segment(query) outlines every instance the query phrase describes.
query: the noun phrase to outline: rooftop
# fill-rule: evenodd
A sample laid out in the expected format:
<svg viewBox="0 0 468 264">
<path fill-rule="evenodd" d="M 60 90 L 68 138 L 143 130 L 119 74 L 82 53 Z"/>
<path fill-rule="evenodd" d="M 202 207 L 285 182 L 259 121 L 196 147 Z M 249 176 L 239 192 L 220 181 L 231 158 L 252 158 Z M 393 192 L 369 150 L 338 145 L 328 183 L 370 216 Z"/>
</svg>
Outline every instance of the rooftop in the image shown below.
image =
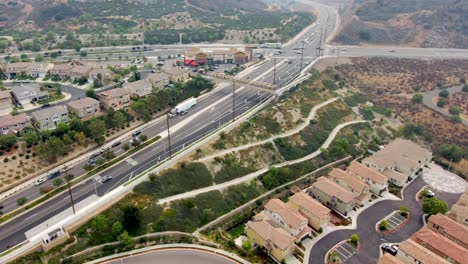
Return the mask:
<svg viewBox="0 0 468 264">
<path fill-rule="evenodd" d="M 280 227 L 273 227 L 267 220 L 264 219 L 260 220 L 252 220 L 247 222 L 246 226 L 251 229 L 266 241 L 269 241 L 276 245 L 280 249 L 284 250 L 290 246 L 290 245 L 294 244 L 295 238 L 288 233 Z"/>
<path fill-rule="evenodd" d="M 22 94 L 26 92 L 28 93 L 30 92 L 34 92 L 39 93 L 40 91 L 40 85 L 37 83 L 22 83 L 18 85 L 16 85 L 13 87 L 12 88 L 12 92 L 16 94 Z"/>
<path fill-rule="evenodd" d="M 399 259 L 398 258 L 393 256 L 389 254 L 384 254 L 380 259 L 378 263 L 379 264 L 404 264 L 404 262 Z"/>
<path fill-rule="evenodd" d="M 28 116 L 24 113 L 21 114 L 13 116 L 11 115 L 0 116 L 0 127 L 9 126 L 16 124 L 24 122 L 28 122 L 29 120 Z"/>
<path fill-rule="evenodd" d="M 71 101 L 68 103 L 67 104 L 68 106 L 73 108 L 76 109 L 80 109 L 91 105 L 98 104 L 100 102 L 95 99 L 90 97 L 86 97 L 81 99 Z"/>
<path fill-rule="evenodd" d="M 328 175 L 332 178 L 336 179 L 340 179 L 344 181 L 350 188 L 357 192 L 361 192 L 365 190 L 367 188 L 369 188 L 369 185 L 361 181 L 360 179 L 353 175 L 338 168 L 333 168 Z"/>
<path fill-rule="evenodd" d="M 302 223 L 306 222 L 307 224 L 308 220 L 297 211 L 278 199 L 270 199 L 265 206 L 266 209 L 272 212 L 279 214 L 286 224 L 296 229 L 300 227 Z"/>
<path fill-rule="evenodd" d="M 439 213 L 439 214 L 430 216 L 427 222 L 431 222 L 436 225 L 442 228 L 444 232 L 455 238 L 465 244 L 468 244 L 468 228 L 451 219 L 446 216 Z"/>
<path fill-rule="evenodd" d="M 349 191 L 345 189 L 329 179 L 323 176 L 317 179 L 317 180 L 312 186 L 322 191 L 328 195 L 333 197 L 333 196 L 337 198 L 346 203 L 348 203 L 354 200 L 354 195 Z"/>
<path fill-rule="evenodd" d="M 383 172 L 382 170 L 382 174 L 388 177 L 388 178 L 395 179 L 397 181 L 405 181 L 407 179 L 405 175 L 396 171 L 391 169 L 385 168 Z"/>
<path fill-rule="evenodd" d="M 5 90 L 6 91 L 0 91 L 0 98 L 2 99 L 7 98 L 11 98 L 11 96 L 10 92 Z"/>
<path fill-rule="evenodd" d="M 356 161 L 352 161 L 349 167 L 348 166 L 348 171 L 349 171 L 361 177 L 369 179 L 379 184 L 382 184 L 388 181 L 388 177 L 374 170 L 369 168 L 362 164 Z"/>
<path fill-rule="evenodd" d="M 127 94 L 127 91 L 125 89 L 121 88 L 115 88 L 113 89 L 107 90 L 99 93 L 97 94 L 98 96 L 111 97 L 119 97 Z"/>
<path fill-rule="evenodd" d="M 419 240 L 445 255 L 451 258 L 459 263 L 465 263 L 464 260 L 468 259 L 468 250 L 457 244 L 451 241 L 443 236 L 432 231 L 426 227 L 424 227 L 410 238 L 414 240 L 418 243 L 417 239 Z"/>
<path fill-rule="evenodd" d="M 443 264 L 447 263 L 439 256 L 410 239 L 409 239 L 399 244 L 399 249 L 422 263 L 427 264 Z"/>
<path fill-rule="evenodd" d="M 49 107 L 39 110 L 32 112 L 32 117 L 37 120 L 42 120 L 46 118 L 49 118 L 54 115 L 59 115 L 68 114 L 68 111 L 66 106 L 62 105 L 58 105 L 58 106 Z"/>
<path fill-rule="evenodd" d="M 165 73 L 157 72 L 159 73 L 153 73 L 148 75 L 147 78 L 148 80 L 153 82 L 164 81 L 168 81 L 168 75 Z"/>
<path fill-rule="evenodd" d="M 167 70 L 166 71 L 167 73 L 171 75 L 181 74 L 184 73 L 188 72 L 188 71 L 182 68 L 175 67 Z"/>
<path fill-rule="evenodd" d="M 319 202 L 311 197 L 307 194 L 303 192 L 298 192 L 289 198 L 289 202 L 290 201 L 306 209 L 311 213 L 312 213 L 321 218 L 321 217 L 326 216 L 330 214 L 330 209 L 329 209 L 324 206 Z"/>
<path fill-rule="evenodd" d="M 139 80 L 134 82 L 127 82 L 123 84 L 123 88 L 126 89 L 136 89 L 145 87 L 147 88 L 151 88 L 152 86 L 150 82 L 148 80 L 144 79 L 143 80 Z"/>
</svg>

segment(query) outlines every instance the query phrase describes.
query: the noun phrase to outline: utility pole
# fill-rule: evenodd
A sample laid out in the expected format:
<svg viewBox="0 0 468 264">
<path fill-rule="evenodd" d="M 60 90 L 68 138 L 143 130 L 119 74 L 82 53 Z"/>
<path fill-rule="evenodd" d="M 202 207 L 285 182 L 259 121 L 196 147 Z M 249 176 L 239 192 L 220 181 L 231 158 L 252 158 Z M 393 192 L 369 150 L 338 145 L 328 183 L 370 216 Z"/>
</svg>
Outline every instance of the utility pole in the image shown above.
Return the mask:
<svg viewBox="0 0 468 264">
<path fill-rule="evenodd" d="M 74 203 L 74 202 L 70 186 L 70 179 L 68 175 L 68 170 L 66 164 L 64 167 L 66 173 L 65 178 L 66 182 L 67 180 L 67 185 L 70 198 L 73 212 L 74 216 L 76 213 Z"/>
<path fill-rule="evenodd" d="M 233 95 L 232 104 L 233 102 L 232 109 L 232 120 L 234 123 L 235 119 L 235 79 L 233 79 Z"/>
<path fill-rule="evenodd" d="M 301 53 L 300 68 L 299 75 L 301 72 L 303 67 L 303 63 L 304 49 L 304 41 L 302 41 Z"/>
<path fill-rule="evenodd" d="M 274 58 L 274 85 L 276 85 L 276 58 Z"/>
<path fill-rule="evenodd" d="M 171 147 L 170 134 L 170 130 L 169 117 L 169 113 L 167 113 L 166 116 L 167 125 L 168 139 L 169 155 L 169 159 L 172 159 L 172 151 Z"/>
<path fill-rule="evenodd" d="M 320 53 L 322 41 L 322 27 L 321 29 L 319 42 L 319 46 L 317 48 L 316 56 L 317 58 L 320 57 Z"/>
</svg>

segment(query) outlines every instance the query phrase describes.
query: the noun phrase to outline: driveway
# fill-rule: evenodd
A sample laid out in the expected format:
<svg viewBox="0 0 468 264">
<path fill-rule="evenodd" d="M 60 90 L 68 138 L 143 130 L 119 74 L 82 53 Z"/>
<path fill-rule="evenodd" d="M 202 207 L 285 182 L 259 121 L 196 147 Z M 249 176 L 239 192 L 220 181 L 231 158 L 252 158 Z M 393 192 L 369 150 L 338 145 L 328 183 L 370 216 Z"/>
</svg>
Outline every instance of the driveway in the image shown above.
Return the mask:
<svg viewBox="0 0 468 264">
<path fill-rule="evenodd" d="M 415 197 L 417 192 L 427 184 L 422 177 L 418 177 L 404 189 L 403 196 L 404 200 L 385 200 L 376 203 L 360 214 L 357 219 L 357 230 L 339 230 L 332 232 L 321 239 L 312 247 L 309 257 L 309 264 L 318 264 L 324 263 L 326 253 L 334 246 L 342 240 L 349 239 L 352 234 L 358 234 L 360 238 L 361 249 L 357 254 L 350 257 L 346 262 L 358 264 L 367 263 L 377 263 L 380 255 L 379 250 L 379 245 L 385 242 L 398 243 L 407 239 L 424 225 L 422 218 L 423 212 Z M 374 229 L 377 222 L 388 215 L 394 210 L 398 210 L 401 205 L 406 205 L 410 213 L 410 218 L 406 224 L 397 232 L 386 235 L 379 234 Z M 442 199 L 445 200 L 450 207 L 457 201 L 461 194 L 439 192 L 438 196 Z"/>
</svg>

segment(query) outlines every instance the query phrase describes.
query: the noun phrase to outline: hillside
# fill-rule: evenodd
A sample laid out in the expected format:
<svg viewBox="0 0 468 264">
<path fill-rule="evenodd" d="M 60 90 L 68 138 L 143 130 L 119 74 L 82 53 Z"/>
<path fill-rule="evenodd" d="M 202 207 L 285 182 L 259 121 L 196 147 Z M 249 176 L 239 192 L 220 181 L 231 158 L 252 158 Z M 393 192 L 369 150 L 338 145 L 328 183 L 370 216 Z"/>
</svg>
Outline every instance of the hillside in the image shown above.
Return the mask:
<svg viewBox="0 0 468 264">
<path fill-rule="evenodd" d="M 143 41 L 148 44 L 172 44 L 178 42 L 181 33 L 183 43 L 222 41 L 228 43 L 241 41 L 252 43 L 286 41 L 315 20 L 313 14 L 305 12 L 291 12 L 276 5 L 266 3 L 261 0 L 103 0 L 19 0 L 1 4 L 0 15 L 0 36 L 8 36 L 17 43 L 3 43 L 0 47 L 9 46 L 9 52 L 14 48 L 29 50 L 33 45 L 36 49 L 65 48 L 76 48 L 90 46 L 121 45 L 138 45 Z"/>
<path fill-rule="evenodd" d="M 418 47 L 451 48 L 468 48 L 468 26 L 465 21 L 468 17 L 466 11 L 468 8 L 468 1 L 458 0 L 356 0 L 353 5 L 349 14 L 344 16 L 342 26 L 334 41 L 338 43 L 351 45 L 366 44 L 385 44 L 402 45 Z"/>
</svg>

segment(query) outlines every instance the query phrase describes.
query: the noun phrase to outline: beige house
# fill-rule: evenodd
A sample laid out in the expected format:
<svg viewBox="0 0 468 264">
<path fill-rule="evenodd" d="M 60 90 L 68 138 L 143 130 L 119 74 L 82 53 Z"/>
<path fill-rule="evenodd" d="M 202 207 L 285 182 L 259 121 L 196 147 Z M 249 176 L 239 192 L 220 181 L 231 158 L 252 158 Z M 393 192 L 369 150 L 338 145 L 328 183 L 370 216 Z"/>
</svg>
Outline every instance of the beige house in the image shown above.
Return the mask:
<svg viewBox="0 0 468 264">
<path fill-rule="evenodd" d="M 99 74 L 100 74 L 102 78 L 102 82 L 106 82 L 112 79 L 113 74 L 112 73 L 112 72 L 107 69 L 103 68 L 94 68 L 89 72 L 88 79 L 88 83 L 93 84 L 94 80 L 97 79 L 98 75 Z"/>
<path fill-rule="evenodd" d="M 172 68 L 168 70 L 165 72 L 169 75 L 169 79 L 171 83 L 184 82 L 185 82 L 190 79 L 189 75 L 189 71 L 182 68 Z"/>
<path fill-rule="evenodd" d="M 151 73 L 153 74 L 148 75 L 146 79 L 146 82 L 149 82 L 152 87 L 155 88 L 162 88 L 166 86 L 169 82 L 169 78 L 167 74 L 165 73 Z"/>
<path fill-rule="evenodd" d="M 330 221 L 330 210 L 304 192 L 298 192 L 289 198 L 288 205 L 294 208 L 300 212 L 304 216 L 308 219 L 308 224 L 317 230 L 326 226 Z"/>
<path fill-rule="evenodd" d="M 153 88 L 152 84 L 146 79 L 142 80 L 141 80 L 133 82 L 127 82 L 123 84 L 123 88 L 128 92 L 131 98 L 137 98 L 144 97 L 148 95 L 152 92 Z"/>
<path fill-rule="evenodd" d="M 25 75 L 36 77 L 45 77 L 48 71 L 52 68 L 52 64 L 41 63 L 27 62 L 19 62 L 15 63 L 8 63 L 5 69 L 5 74 L 10 78 L 14 78 L 18 75 L 24 74 Z"/>
<path fill-rule="evenodd" d="M 22 131 L 24 128 L 28 127 L 32 127 L 31 123 L 28 116 L 24 113 L 14 116 L 10 115 L 0 116 L 0 134 L 15 134 Z"/>
<path fill-rule="evenodd" d="M 333 181 L 327 178 L 322 176 L 314 183 L 312 185 L 307 191 L 311 196 L 319 201 L 326 206 L 336 211 L 345 216 L 356 206 L 356 202 L 353 194 Z"/>
<path fill-rule="evenodd" d="M 447 215 L 448 217 L 457 222 L 466 226 L 468 225 L 468 194 L 466 191 L 459 199 L 451 208 Z"/>
<path fill-rule="evenodd" d="M 444 236 L 434 232 L 427 227 L 423 227 L 410 238 L 423 247 L 444 259 L 450 263 L 461 264 L 465 264 L 468 259 L 468 250 L 456 243 L 450 240 Z"/>
<path fill-rule="evenodd" d="M 36 128 L 37 126 L 40 130 L 51 129 L 55 129 L 59 123 L 68 123 L 69 119 L 69 113 L 67 107 L 63 105 L 57 105 L 59 106 L 54 106 L 35 111 L 31 114 L 34 121 Z"/>
<path fill-rule="evenodd" d="M 263 218 L 264 219 L 254 219 L 246 223 L 246 233 L 249 239 L 258 245 L 266 250 L 271 257 L 280 262 L 287 256 L 293 252 L 295 248 L 295 243 L 294 243 L 296 239 L 279 226 L 273 225 L 271 224 L 271 220 Z"/>
<path fill-rule="evenodd" d="M 342 170 L 338 168 L 334 168 L 328 174 L 329 178 L 342 187 L 353 193 L 357 203 L 360 205 L 366 204 L 371 198 L 370 188 L 369 185 L 360 180 L 359 178 L 352 174 Z"/>
<path fill-rule="evenodd" d="M 100 103 L 96 99 L 88 97 L 72 101 L 70 101 L 67 105 L 70 112 L 75 113 L 80 119 L 87 118 L 91 117 L 100 112 Z"/>
<path fill-rule="evenodd" d="M 9 113 L 12 111 L 13 107 L 12 97 L 9 91 L 0 91 L 0 113 Z"/>
<path fill-rule="evenodd" d="M 69 72 L 69 76 L 72 81 L 73 81 L 77 80 L 81 78 L 85 78 L 87 79 L 92 69 L 90 66 L 84 65 L 75 65 Z"/>
<path fill-rule="evenodd" d="M 124 89 L 122 88 L 115 88 L 113 89 L 107 90 L 97 94 L 97 97 L 101 104 L 104 109 L 108 109 L 111 108 L 115 110 L 118 110 L 123 109 L 129 106 L 130 102 L 130 96 L 128 92 Z"/>
<path fill-rule="evenodd" d="M 431 230 L 437 233 L 458 244 L 468 250 L 468 228 L 462 224 L 458 223 L 444 215 L 439 213 L 440 214 L 430 216 L 427 222 L 426 226 Z"/>
<path fill-rule="evenodd" d="M 55 64 L 49 71 L 49 76 L 61 79 L 65 79 L 69 77 L 70 71 L 74 66 L 75 65 L 69 64 Z"/>
<path fill-rule="evenodd" d="M 447 262 L 439 256 L 427 249 L 417 243 L 411 239 L 409 239 L 399 244 L 399 249 L 396 256 L 399 259 L 404 263 L 410 264 L 414 263 L 435 264 L 446 264 Z M 389 255 L 388 253 L 384 255 Z"/>
<path fill-rule="evenodd" d="M 428 164 L 429 164 L 432 158 L 432 152 L 409 140 L 399 138 L 388 144 L 385 148 L 378 151 L 371 156 L 366 158 L 362 162 L 364 165 L 377 171 L 382 172 L 386 169 L 393 170 L 410 177 L 414 177 L 418 171 Z"/>
<path fill-rule="evenodd" d="M 300 241 L 311 236 L 311 229 L 308 225 L 308 219 L 302 215 L 293 207 L 292 207 L 278 199 L 270 199 L 265 205 L 265 209 L 258 215 L 264 214 L 274 221 L 278 225 L 279 225 L 298 241 Z"/>
<path fill-rule="evenodd" d="M 370 186 L 370 191 L 376 195 L 382 195 L 388 188 L 388 178 L 384 175 L 375 170 L 371 169 L 356 161 L 352 161 L 349 167 L 347 168 L 347 172 L 352 174 L 358 177 L 362 181 L 366 183 Z"/>
</svg>

